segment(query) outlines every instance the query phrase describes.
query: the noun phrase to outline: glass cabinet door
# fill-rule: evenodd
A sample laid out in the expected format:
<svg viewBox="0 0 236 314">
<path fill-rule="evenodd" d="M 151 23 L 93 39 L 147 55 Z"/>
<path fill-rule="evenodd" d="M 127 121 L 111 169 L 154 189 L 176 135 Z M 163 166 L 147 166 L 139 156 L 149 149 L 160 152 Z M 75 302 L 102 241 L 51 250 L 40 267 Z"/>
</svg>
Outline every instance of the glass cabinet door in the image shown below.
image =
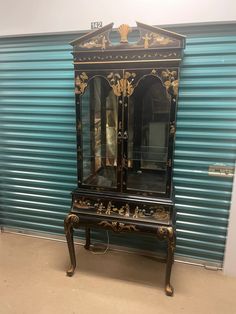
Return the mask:
<svg viewBox="0 0 236 314">
<path fill-rule="evenodd" d="M 167 171 L 168 143 L 169 139 L 169 131 L 170 109 L 171 100 L 167 94 L 166 89 L 158 78 L 150 75 L 142 78 L 129 99 L 128 110 L 128 159 L 127 182 L 127 189 L 146 192 L 162 193 L 166 193 Z"/>
<path fill-rule="evenodd" d="M 81 124 L 80 140 L 82 153 L 80 169 L 82 185 L 97 187 L 116 188 L 117 184 L 117 114 L 117 98 L 114 94 L 112 89 L 106 79 L 100 76 L 96 76 L 90 80 L 85 92 L 81 98 L 80 114 Z"/>
</svg>

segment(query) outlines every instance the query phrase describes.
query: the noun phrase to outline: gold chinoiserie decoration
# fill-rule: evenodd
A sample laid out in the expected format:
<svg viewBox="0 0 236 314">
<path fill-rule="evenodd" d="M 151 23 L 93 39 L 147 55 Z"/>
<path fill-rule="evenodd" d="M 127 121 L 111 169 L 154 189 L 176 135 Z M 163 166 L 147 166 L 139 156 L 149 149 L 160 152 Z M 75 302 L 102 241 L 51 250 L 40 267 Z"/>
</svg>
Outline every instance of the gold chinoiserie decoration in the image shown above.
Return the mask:
<svg viewBox="0 0 236 314">
<path fill-rule="evenodd" d="M 174 41 L 170 38 L 165 36 L 162 36 L 159 34 L 151 32 L 152 33 L 147 33 L 142 37 L 143 43 L 144 48 L 147 49 L 151 47 L 153 47 L 167 45 L 173 42 Z"/>
<path fill-rule="evenodd" d="M 90 201 L 86 200 L 75 200 L 73 205 L 74 205 L 75 208 L 84 208 L 88 209 L 91 208 L 91 204 Z"/>
<path fill-rule="evenodd" d="M 173 194 L 173 147 L 176 131 L 176 113 L 178 98 L 178 81 L 185 40 L 185 36 L 157 27 L 138 22 L 136 27 L 131 28 L 128 24 L 122 24 L 113 29 L 113 22 L 71 41 L 74 70 L 75 106 L 77 166 L 77 186 L 72 192 L 72 201 L 70 211 L 64 221 L 64 228 L 70 259 L 67 275 L 72 276 L 76 267 L 76 257 L 74 243 L 74 229 L 85 229 L 85 249 L 93 251 L 91 232 L 96 229 L 119 233 L 127 232 L 156 237 L 156 241 L 165 241 L 165 259 L 166 264 L 165 275 L 165 291 L 168 296 L 173 296 L 173 288 L 170 282 L 176 238 L 175 216 L 176 212 Z M 223 174 L 214 164 L 210 170 L 211 175 Z M 122 7 L 123 12 L 127 11 L 127 5 Z M 225 168 L 224 174 L 230 170 Z"/>
<path fill-rule="evenodd" d="M 153 38 L 150 36 L 148 36 L 147 32 L 144 37 L 141 38 L 144 40 L 144 48 L 147 49 L 149 48 L 149 41 Z"/>
<path fill-rule="evenodd" d="M 178 86 L 179 82 L 177 78 L 178 76 L 176 71 L 171 71 L 167 69 L 166 71 L 162 71 L 161 76 L 162 79 L 166 88 L 167 92 L 176 96 L 178 95 Z"/>
<path fill-rule="evenodd" d="M 136 74 L 134 73 L 126 72 L 125 71 L 124 76 L 122 79 L 119 73 L 115 73 L 111 72 L 107 77 L 115 95 L 117 96 L 121 96 L 123 93 L 123 96 L 131 96 L 134 90 L 133 81 L 136 76 Z"/>
<path fill-rule="evenodd" d="M 80 45 L 79 47 L 84 48 L 90 49 L 93 48 L 97 48 L 106 49 L 107 44 L 108 46 L 108 41 L 105 35 L 101 35 L 96 38 L 91 39 L 91 40 Z"/>
<path fill-rule="evenodd" d="M 126 231 L 139 231 L 135 225 L 131 224 L 127 224 L 122 222 L 116 221 L 101 221 L 97 224 L 99 225 L 106 228 L 111 228 L 113 231 L 117 232 Z"/>
<path fill-rule="evenodd" d="M 120 43 L 128 43 L 128 33 L 132 31 L 133 30 L 129 27 L 130 26 L 126 24 L 122 24 L 118 29 L 118 31 L 120 35 Z"/>
<path fill-rule="evenodd" d="M 75 80 L 75 94 L 83 94 L 85 89 L 86 88 L 88 84 L 87 85 L 88 78 L 87 74 L 84 72 L 83 72 L 77 76 Z"/>
</svg>

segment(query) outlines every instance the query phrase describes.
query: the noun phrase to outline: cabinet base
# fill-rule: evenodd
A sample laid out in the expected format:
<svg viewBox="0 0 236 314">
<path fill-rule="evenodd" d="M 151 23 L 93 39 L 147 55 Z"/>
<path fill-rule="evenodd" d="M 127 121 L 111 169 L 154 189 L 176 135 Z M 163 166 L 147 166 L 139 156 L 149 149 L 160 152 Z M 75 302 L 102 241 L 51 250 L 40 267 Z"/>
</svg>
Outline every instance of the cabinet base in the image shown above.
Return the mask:
<svg viewBox="0 0 236 314">
<path fill-rule="evenodd" d="M 167 241 L 167 252 L 166 267 L 165 292 L 167 296 L 173 296 L 173 288 L 170 283 L 171 272 L 172 268 L 174 254 L 175 244 L 175 234 L 174 229 L 172 225 L 153 224 L 147 224 L 142 221 L 126 219 L 126 217 L 116 217 L 116 219 L 113 217 L 106 217 L 106 219 L 101 215 L 97 214 L 93 214 L 89 213 L 86 215 L 82 209 L 82 212 L 72 210 L 65 219 L 64 223 L 65 233 L 67 241 L 69 252 L 70 257 L 71 265 L 67 272 L 67 276 L 71 277 L 74 273 L 76 266 L 76 261 L 73 236 L 74 229 L 82 227 L 85 227 L 86 239 L 85 249 L 89 250 L 90 246 L 90 228 L 98 228 L 107 230 L 111 230 L 115 232 L 137 232 L 153 234 L 155 236 L 160 240 L 164 240 Z"/>
</svg>

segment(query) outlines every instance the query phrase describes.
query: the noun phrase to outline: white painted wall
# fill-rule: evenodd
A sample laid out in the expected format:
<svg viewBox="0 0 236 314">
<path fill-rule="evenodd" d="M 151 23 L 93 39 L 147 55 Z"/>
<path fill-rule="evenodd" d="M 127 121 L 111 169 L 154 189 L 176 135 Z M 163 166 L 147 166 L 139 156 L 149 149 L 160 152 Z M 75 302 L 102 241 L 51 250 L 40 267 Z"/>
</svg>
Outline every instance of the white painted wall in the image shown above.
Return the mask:
<svg viewBox="0 0 236 314">
<path fill-rule="evenodd" d="M 232 194 L 232 201 L 231 205 L 229 221 L 228 230 L 228 234 L 227 238 L 225 256 L 223 269 L 225 274 L 229 275 L 234 276 L 236 277 L 236 176 L 235 174 L 234 181 L 234 182 Z M 235 165 L 235 170 L 236 168 L 236 163 Z"/>
<path fill-rule="evenodd" d="M 136 20 L 144 23 L 156 25 L 205 22 L 226 21 L 231 21 L 236 20 L 236 0 L 143 0 L 53 0 L 0 0 L 0 35 L 28 34 L 35 33 L 70 31 L 75 31 L 89 29 L 91 21 L 102 21 L 104 26 L 111 22 L 115 22 L 115 27 L 125 22 L 134 27 Z"/>
</svg>

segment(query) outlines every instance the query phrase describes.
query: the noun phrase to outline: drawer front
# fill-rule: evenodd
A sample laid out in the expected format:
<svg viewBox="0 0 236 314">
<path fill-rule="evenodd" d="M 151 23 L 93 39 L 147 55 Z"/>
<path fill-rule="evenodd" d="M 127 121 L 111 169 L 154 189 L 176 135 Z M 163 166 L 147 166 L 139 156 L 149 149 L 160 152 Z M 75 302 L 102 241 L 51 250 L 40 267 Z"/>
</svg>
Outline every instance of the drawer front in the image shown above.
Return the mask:
<svg viewBox="0 0 236 314">
<path fill-rule="evenodd" d="M 140 221 L 154 223 L 165 224 L 167 225 L 171 223 L 173 208 L 172 206 L 150 202 L 139 202 L 123 200 L 121 198 L 115 199 L 116 198 L 111 199 L 104 195 L 100 197 L 92 197 L 90 194 L 89 196 L 77 194 L 73 196 L 73 212 L 78 212 L 82 214 L 93 215 L 98 215 L 106 217 L 115 218 L 120 218 L 122 217 L 126 219 L 132 220 L 135 222 Z"/>
</svg>

